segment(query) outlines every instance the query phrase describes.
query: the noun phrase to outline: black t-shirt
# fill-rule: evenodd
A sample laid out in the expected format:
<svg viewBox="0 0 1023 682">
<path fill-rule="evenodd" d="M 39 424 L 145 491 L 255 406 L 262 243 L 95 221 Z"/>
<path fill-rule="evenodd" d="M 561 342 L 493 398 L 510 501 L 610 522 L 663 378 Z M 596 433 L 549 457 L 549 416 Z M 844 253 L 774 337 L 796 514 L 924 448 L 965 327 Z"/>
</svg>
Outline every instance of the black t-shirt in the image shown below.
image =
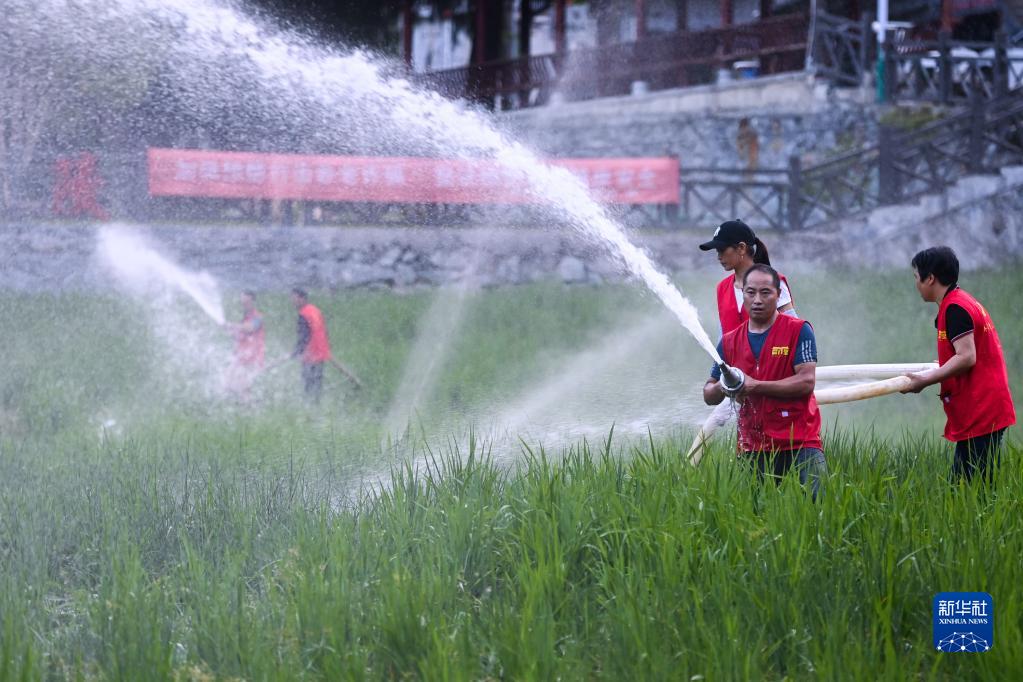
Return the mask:
<svg viewBox="0 0 1023 682">
<path fill-rule="evenodd" d="M 974 325 L 972 319 L 964 308 L 956 304 L 950 304 L 946 311 L 946 328 L 948 339 L 952 341 L 974 330 Z"/>
<path fill-rule="evenodd" d="M 946 311 L 946 329 L 948 341 L 952 341 L 974 330 L 974 325 L 972 319 L 964 308 L 956 304 L 950 304 Z M 946 295 L 957 287 L 953 286 L 945 295 Z M 937 318 L 935 318 L 935 327 L 937 327 Z"/>
</svg>

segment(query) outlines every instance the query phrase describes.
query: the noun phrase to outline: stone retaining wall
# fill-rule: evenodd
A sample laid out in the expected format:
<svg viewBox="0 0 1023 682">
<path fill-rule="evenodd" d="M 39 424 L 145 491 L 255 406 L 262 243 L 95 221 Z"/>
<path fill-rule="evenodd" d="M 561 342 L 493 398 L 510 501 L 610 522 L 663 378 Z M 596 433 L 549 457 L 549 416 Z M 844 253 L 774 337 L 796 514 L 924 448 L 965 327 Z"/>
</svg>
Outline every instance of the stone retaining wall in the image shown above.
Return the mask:
<svg viewBox="0 0 1023 682">
<path fill-rule="evenodd" d="M 301 228 L 158 226 L 122 226 L 144 233 L 159 251 L 189 269 L 207 271 L 229 289 L 278 290 L 298 285 L 314 289 L 366 287 L 404 289 L 469 281 L 481 286 L 515 285 L 549 278 L 583 285 L 623 279 L 622 271 L 605 251 L 566 231 L 511 228 Z M 1001 177 L 966 178 L 943 194 L 909 206 L 888 207 L 831 229 L 761 235 L 783 267 L 840 265 L 873 268 L 905 267 L 914 252 L 925 246 L 946 243 L 958 249 L 964 270 L 1016 262 L 1023 256 L 1023 172 L 1009 168 Z M 113 281 L 95 257 L 100 225 L 21 225 L 0 226 L 0 289 L 26 291 L 107 290 Z M 629 237 L 646 250 L 657 266 L 667 272 L 693 271 L 720 272 L 713 255 L 699 251 L 698 244 L 708 238 L 714 226 L 701 230 L 631 233 Z"/>
<path fill-rule="evenodd" d="M 877 137 L 878 108 L 855 91 L 830 91 L 807 74 L 797 73 L 727 84 L 657 92 L 635 97 L 618 97 L 553 105 L 504 113 L 497 119 L 517 137 L 545 154 L 568 157 L 677 155 L 683 168 L 708 167 L 745 168 L 750 164 L 750 145 L 757 146 L 757 168 L 787 168 L 789 156 L 797 155 L 807 164 L 819 161 L 836 152 L 857 148 Z"/>
<path fill-rule="evenodd" d="M 229 288 L 277 289 L 298 285 L 313 288 L 383 287 L 400 289 L 472 280 L 481 286 L 515 284 L 557 277 L 568 283 L 595 283 L 619 277 L 619 270 L 605 254 L 572 235 L 525 229 L 450 228 L 422 229 L 396 228 L 305 228 L 150 226 L 124 226 L 120 229 L 138 230 L 155 249 L 189 270 L 206 270 Z M 0 288 L 23 290 L 103 290 L 113 282 L 95 256 L 101 225 L 20 225 L 0 228 Z M 681 233 L 640 237 L 665 269 L 692 267 L 702 254 L 695 248 L 698 235 Z"/>
</svg>

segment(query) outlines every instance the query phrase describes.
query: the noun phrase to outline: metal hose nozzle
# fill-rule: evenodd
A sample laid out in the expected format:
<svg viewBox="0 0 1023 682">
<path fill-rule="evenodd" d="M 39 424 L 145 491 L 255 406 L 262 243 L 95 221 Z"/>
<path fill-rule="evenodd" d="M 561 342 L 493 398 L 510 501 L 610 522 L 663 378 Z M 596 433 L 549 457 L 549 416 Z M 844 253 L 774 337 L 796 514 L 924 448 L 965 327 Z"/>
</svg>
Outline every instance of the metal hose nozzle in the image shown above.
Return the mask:
<svg viewBox="0 0 1023 682">
<path fill-rule="evenodd" d="M 727 395 L 733 396 L 741 390 L 745 382 L 745 376 L 741 369 L 731 367 L 721 361 L 718 366 L 721 372 L 721 385 Z"/>
</svg>

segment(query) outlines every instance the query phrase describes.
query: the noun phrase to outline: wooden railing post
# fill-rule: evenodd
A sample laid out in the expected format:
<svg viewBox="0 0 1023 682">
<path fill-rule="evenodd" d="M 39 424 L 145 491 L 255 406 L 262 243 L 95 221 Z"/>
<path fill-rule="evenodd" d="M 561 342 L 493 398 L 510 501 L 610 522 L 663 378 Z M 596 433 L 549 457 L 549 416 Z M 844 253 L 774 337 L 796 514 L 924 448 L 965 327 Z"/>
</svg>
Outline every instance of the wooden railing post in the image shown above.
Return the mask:
<svg viewBox="0 0 1023 682">
<path fill-rule="evenodd" d="M 1004 97 L 1008 93 L 1009 87 L 1009 64 L 1007 52 L 1007 44 L 1008 40 L 1007 35 L 1004 30 L 998 30 L 995 35 L 993 72 L 994 84 L 993 91 L 996 98 Z"/>
<path fill-rule="evenodd" d="M 946 31 L 939 32 L 939 43 L 938 47 L 939 53 L 938 67 L 939 87 L 939 101 L 944 104 L 949 104 L 952 96 L 953 68 L 951 56 L 951 37 L 950 33 Z"/>
<path fill-rule="evenodd" d="M 678 171 L 679 182 L 678 203 L 666 205 L 666 215 L 669 225 L 676 225 L 680 222 L 681 208 L 683 206 L 684 198 L 681 159 L 677 155 L 666 152 L 666 156 L 674 158 Z"/>
<path fill-rule="evenodd" d="M 979 93 L 974 93 L 970 103 L 970 119 L 967 167 L 970 173 L 978 173 L 983 172 L 984 150 L 984 138 L 986 118 L 986 109 L 984 100 Z"/>
<path fill-rule="evenodd" d="M 860 33 L 860 41 L 858 54 L 859 58 L 859 66 L 857 76 L 859 81 L 858 85 L 862 86 L 864 83 L 864 76 L 867 72 L 869 68 L 870 50 L 871 43 L 874 34 L 871 28 L 871 15 L 865 11 L 861 16 L 859 29 Z"/>
<path fill-rule="evenodd" d="M 802 170 L 800 157 L 792 154 L 789 158 L 788 173 L 788 193 L 787 216 L 787 225 L 790 230 L 799 230 L 803 228 Z"/>
<path fill-rule="evenodd" d="M 879 200 L 882 205 L 899 203 L 901 196 L 901 185 L 897 169 L 895 165 L 896 151 L 893 147 L 895 140 L 895 131 L 886 125 L 880 125 L 879 130 L 878 179 Z"/>
<path fill-rule="evenodd" d="M 893 42 L 894 34 L 890 32 L 886 37 L 884 44 L 884 67 L 882 72 L 883 82 L 882 90 L 883 96 L 882 101 L 890 103 L 896 103 L 898 92 L 896 50 Z"/>
</svg>

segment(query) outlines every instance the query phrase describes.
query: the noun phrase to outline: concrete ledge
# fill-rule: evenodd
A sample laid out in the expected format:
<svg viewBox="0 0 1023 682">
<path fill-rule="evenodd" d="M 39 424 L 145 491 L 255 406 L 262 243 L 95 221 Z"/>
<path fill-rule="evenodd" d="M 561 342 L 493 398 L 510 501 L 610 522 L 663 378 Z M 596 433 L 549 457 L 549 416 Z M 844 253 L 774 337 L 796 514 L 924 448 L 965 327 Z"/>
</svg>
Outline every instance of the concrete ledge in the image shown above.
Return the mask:
<svg viewBox="0 0 1023 682">
<path fill-rule="evenodd" d="M 517 122 L 536 120 L 551 122 L 576 118 L 581 115 L 610 116 L 693 114 L 708 112 L 720 113 L 732 111 L 771 111 L 777 113 L 814 113 L 829 105 L 827 90 L 817 83 L 812 73 L 802 71 L 728 83 L 655 91 L 644 95 L 611 97 L 572 102 L 502 113 L 499 118 Z"/>
<path fill-rule="evenodd" d="M 1005 188 L 1007 182 L 1001 175 L 978 175 L 965 177 L 959 180 L 946 191 L 949 209 L 957 207 L 996 194 Z"/>
<path fill-rule="evenodd" d="M 843 221 L 836 226 L 835 233 L 841 237 L 841 250 L 857 254 L 860 264 L 881 268 L 906 266 L 914 253 L 929 246 L 948 245 L 955 249 L 965 270 L 987 267 L 1023 260 L 1023 168 L 1014 167 L 997 175 L 981 175 L 962 178 L 942 193 L 924 196 L 918 203 L 878 208 L 864 218 Z"/>
<path fill-rule="evenodd" d="M 1009 185 L 1023 185 L 1023 166 L 1009 166 L 1001 169 L 1000 173 L 1001 175 Z"/>
</svg>

